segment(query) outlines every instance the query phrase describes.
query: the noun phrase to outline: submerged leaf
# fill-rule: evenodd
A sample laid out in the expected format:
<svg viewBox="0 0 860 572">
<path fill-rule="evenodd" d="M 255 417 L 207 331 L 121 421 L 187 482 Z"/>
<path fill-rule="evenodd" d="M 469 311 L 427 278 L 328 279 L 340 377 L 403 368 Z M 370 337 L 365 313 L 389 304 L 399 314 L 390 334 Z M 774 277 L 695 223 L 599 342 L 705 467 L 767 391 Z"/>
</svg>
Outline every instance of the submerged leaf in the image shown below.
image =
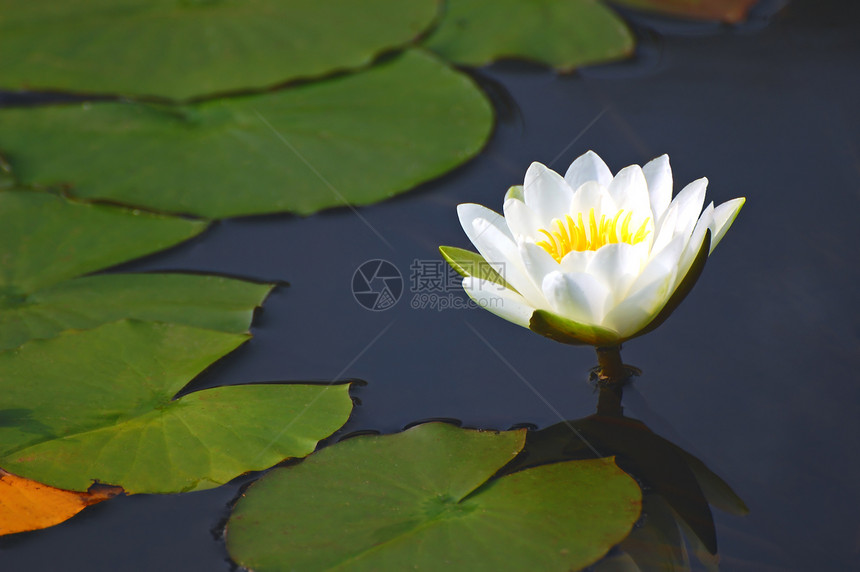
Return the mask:
<svg viewBox="0 0 860 572">
<path fill-rule="evenodd" d="M 21 183 L 47 186 L 66 184 L 74 196 L 103 199 L 163 211 L 195 214 L 214 218 L 286 211 L 307 214 L 329 207 L 374 203 L 410 189 L 457 166 L 476 154 L 490 135 L 493 122 L 491 104 L 469 78 L 423 52 L 411 51 L 363 72 L 265 94 L 207 101 L 183 106 L 157 106 L 115 102 L 0 110 L 0 143 Z"/>
<path fill-rule="evenodd" d="M 242 89 L 263 88 L 292 79 L 313 77 L 367 64 L 380 53 L 408 43 L 435 20 L 437 8 L 436 0 L 361 0 L 318 0 L 310 2 L 271 0 L 214 1 L 210 0 L 159 1 L 143 0 L 79 0 L 72 2 L 46 2 L 42 0 L 4 0 L 0 25 L 0 66 L 3 70 L 3 88 L 50 89 L 92 93 L 103 92 L 183 98 Z"/>
<path fill-rule="evenodd" d="M 595 561 L 629 532 L 640 511 L 640 488 L 609 459 L 556 463 L 492 480 L 497 470 L 521 451 L 525 431 L 496 433 L 466 430 L 440 423 L 423 424 L 396 435 L 353 438 L 322 450 L 297 465 L 273 471 L 252 486 L 237 505 L 227 527 L 227 547 L 235 561 L 253 570 L 437 570 L 568 570 L 581 568 Z"/>
<path fill-rule="evenodd" d="M 447 0 L 446 11 L 441 23 L 425 42 L 425 46 L 449 60 L 464 65 L 483 65 L 499 59 L 514 58 L 533 60 L 566 71 L 585 65 L 620 59 L 631 54 L 634 46 L 634 38 L 623 21 L 611 10 L 596 0 L 534 0 L 527 2 L 520 0 Z"/>
<path fill-rule="evenodd" d="M 174 400 L 173 396 L 202 370 L 246 340 L 247 336 L 169 324 L 123 321 L 80 332 L 67 332 L 49 340 L 34 340 L 16 349 L 0 353 L 0 465 L 23 476 L 68 489 L 84 489 L 94 480 L 121 486 L 130 493 L 163 493 L 208 488 L 219 485 L 247 471 L 264 469 L 288 457 L 304 456 L 313 451 L 317 441 L 331 434 L 345 422 L 352 408 L 347 385 L 283 385 L 267 384 L 219 387 L 191 393 Z"/>
<path fill-rule="evenodd" d="M 86 507 L 104 501 L 123 492 L 121 488 L 94 484 L 85 492 L 62 490 L 8 473 L 0 469 L 0 536 L 46 528 L 68 520 Z"/>
</svg>

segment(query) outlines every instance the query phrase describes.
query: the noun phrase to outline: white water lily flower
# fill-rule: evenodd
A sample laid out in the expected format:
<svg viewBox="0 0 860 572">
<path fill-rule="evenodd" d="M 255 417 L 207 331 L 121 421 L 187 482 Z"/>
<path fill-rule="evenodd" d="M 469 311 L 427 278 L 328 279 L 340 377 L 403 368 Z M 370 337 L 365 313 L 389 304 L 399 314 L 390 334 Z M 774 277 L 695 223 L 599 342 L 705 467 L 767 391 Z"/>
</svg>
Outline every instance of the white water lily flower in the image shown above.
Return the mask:
<svg viewBox="0 0 860 572">
<path fill-rule="evenodd" d="M 726 233 L 746 199 L 734 199 L 715 207 L 712 202 L 703 210 L 707 181 L 704 177 L 689 184 L 672 200 L 672 174 L 666 154 L 641 167 L 632 164 L 613 176 L 607 165 L 591 150 L 574 161 L 563 177 L 539 163 L 533 163 L 526 172 L 524 185 L 510 188 L 504 200 L 504 217 L 478 204 L 459 204 L 458 213 L 463 228 L 483 259 L 459 249 L 442 247 L 443 256 L 464 276 L 463 288 L 481 306 L 510 321 L 562 342 L 612 346 L 650 330 L 662 323 L 693 286 L 707 258 Z M 485 263 L 501 272 L 496 274 Z"/>
</svg>

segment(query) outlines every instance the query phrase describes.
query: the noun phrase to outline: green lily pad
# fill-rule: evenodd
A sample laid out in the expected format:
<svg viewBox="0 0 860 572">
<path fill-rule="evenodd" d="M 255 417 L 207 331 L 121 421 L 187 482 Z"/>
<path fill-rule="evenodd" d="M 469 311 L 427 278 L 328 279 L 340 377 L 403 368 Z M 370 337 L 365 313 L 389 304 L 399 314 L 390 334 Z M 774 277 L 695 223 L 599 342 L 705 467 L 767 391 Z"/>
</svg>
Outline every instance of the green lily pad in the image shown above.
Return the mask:
<svg viewBox="0 0 860 572">
<path fill-rule="evenodd" d="M 500 59 L 513 58 L 534 60 L 565 72 L 584 65 L 621 59 L 631 54 L 634 47 L 634 38 L 624 22 L 612 10 L 595 0 L 535 0 L 527 2 L 520 0 L 447 0 L 447 9 L 440 25 L 425 42 L 425 46 L 449 60 L 460 64 L 478 66 Z"/>
<path fill-rule="evenodd" d="M 14 304 L 17 298 L 38 289 L 170 247 L 202 232 L 207 227 L 204 222 L 152 214 L 109 206 L 77 203 L 46 193 L 23 191 L 0 191 L 0 307 L 7 308 Z"/>
<path fill-rule="evenodd" d="M 244 342 L 248 336 L 213 331 L 172 324 L 123 321 L 80 332 L 67 332 L 49 340 L 34 340 L 19 348 L 0 353 L 0 466 L 12 473 L 69 490 L 86 490 L 93 480 L 120 486 L 130 493 L 163 493 L 212 488 L 248 471 L 264 469 L 288 457 L 304 456 L 313 451 L 318 441 L 332 433 L 347 420 L 352 407 L 347 385 L 331 386 L 266 384 L 222 387 L 191 393 L 172 401 L 173 396 L 203 369 Z"/>
<path fill-rule="evenodd" d="M 201 232 L 207 226 L 202 222 L 137 212 L 121 208 L 72 202 L 51 194 L 25 191 L 7 191 L 0 193 L 0 349 L 14 348 L 32 338 L 50 338 L 67 329 L 85 329 L 125 318 L 171 322 L 237 333 L 247 331 L 255 309 L 273 286 L 211 276 L 170 274 L 122 274 L 81 276 L 173 245 Z"/>
<path fill-rule="evenodd" d="M 48 186 L 69 185 L 71 195 L 115 201 L 154 210 L 195 214 L 214 218 L 286 211 L 307 214 L 329 207 L 368 204 L 388 198 L 442 174 L 477 154 L 492 131 L 493 115 L 490 103 L 467 76 L 450 68 L 431 56 L 414 50 L 361 73 L 259 95 L 207 101 L 181 106 L 158 106 L 115 102 L 0 110 L 0 145 L 21 184 Z"/>
<path fill-rule="evenodd" d="M 433 22 L 438 9 L 436 0 L 362 0 L 323 0 L 311 2 L 266 0 L 69 0 L 59 3 L 27 0 L 3 0 L 0 24 L 0 67 L 3 71 L 3 88 L 51 89 L 90 93 L 99 92 L 161 96 L 181 98 L 253 88 L 262 88 L 298 78 L 314 77 L 340 70 L 365 65 L 382 52 L 407 44 Z"/>
<path fill-rule="evenodd" d="M 110 274 L 84 277 L 59 283 L 33 292 L 22 298 L 20 302 L 0 310 L 0 350 L 16 347 L 32 338 L 50 338 L 67 329 L 88 329 L 125 318 L 170 322 L 235 333 L 246 332 L 252 320 L 254 310 L 268 294 L 272 286 L 213 276 L 178 274 Z"/>
<path fill-rule="evenodd" d="M 610 0 L 614 3 L 638 9 L 666 14 L 686 18 L 704 20 L 712 20 L 730 23 L 738 23 L 745 20 L 751 7 L 756 4 L 759 0 Z"/>
<path fill-rule="evenodd" d="M 526 433 L 522 430 L 501 433 L 466 430 L 433 422 L 394 435 L 353 438 L 319 451 L 298 465 L 273 471 L 252 486 L 240 499 L 226 528 L 227 548 L 235 561 L 252 570 L 439 570 L 576 570 L 595 561 L 629 533 L 640 512 L 639 486 L 609 459 L 575 461 L 542 466 L 492 480 L 493 474 L 521 451 Z"/>
</svg>

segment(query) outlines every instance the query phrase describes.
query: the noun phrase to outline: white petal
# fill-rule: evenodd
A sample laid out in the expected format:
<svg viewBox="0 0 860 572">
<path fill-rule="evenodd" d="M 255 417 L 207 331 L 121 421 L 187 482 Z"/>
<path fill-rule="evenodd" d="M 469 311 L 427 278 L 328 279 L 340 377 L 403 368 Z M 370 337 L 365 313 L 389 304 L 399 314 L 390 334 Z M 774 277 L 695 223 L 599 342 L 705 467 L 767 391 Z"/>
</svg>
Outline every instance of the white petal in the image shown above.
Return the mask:
<svg viewBox="0 0 860 572">
<path fill-rule="evenodd" d="M 522 185 L 517 185 L 509 188 L 505 196 L 505 201 L 512 199 L 515 199 L 524 202 L 524 189 Z"/>
<path fill-rule="evenodd" d="M 628 297 L 635 296 L 638 291 L 647 287 L 654 282 L 662 279 L 668 276 L 672 284 L 677 275 L 681 257 L 687 242 L 687 238 L 683 236 L 679 236 L 672 241 L 659 253 L 648 261 L 639 276 L 635 279 L 628 292 Z"/>
<path fill-rule="evenodd" d="M 616 208 L 632 211 L 642 218 L 651 218 L 650 198 L 648 192 L 648 186 L 641 168 L 637 165 L 631 165 L 623 169 L 617 174 L 608 187 L 609 194 L 614 199 Z"/>
<path fill-rule="evenodd" d="M 647 182 L 651 208 L 655 225 L 669 206 L 672 197 L 673 179 L 668 155 L 665 154 L 654 159 L 645 165 L 642 170 Z"/>
<path fill-rule="evenodd" d="M 674 236 L 678 218 L 678 209 L 669 208 L 663 215 L 656 231 L 656 235 L 652 247 L 652 256 L 657 254 L 670 243 Z"/>
<path fill-rule="evenodd" d="M 636 293 L 626 298 L 613 309 L 609 311 L 604 321 L 604 325 L 618 332 L 620 337 L 624 338 L 634 335 L 649 323 L 663 307 L 673 291 L 673 278 L 671 274 L 665 274 L 652 281 L 636 291 Z"/>
<path fill-rule="evenodd" d="M 706 232 L 710 227 L 713 221 L 714 208 L 711 202 L 705 209 L 699 219 L 693 231 L 689 240 L 685 246 L 679 261 L 679 266 L 677 282 L 680 282 L 686 274 L 696 256 L 701 248 Z"/>
<path fill-rule="evenodd" d="M 706 178 L 701 178 L 689 184 L 677 195 L 668 208 L 658 226 L 657 236 L 655 242 L 655 251 L 659 250 L 660 246 L 672 240 L 679 235 L 689 237 L 695 226 L 701 212 L 708 182 Z M 670 234 L 662 236 L 665 232 Z"/>
<path fill-rule="evenodd" d="M 575 192 L 581 185 L 589 181 L 595 181 L 605 187 L 608 187 L 613 178 L 610 170 L 600 157 L 592 151 L 588 151 L 573 162 L 568 169 L 564 177 L 570 186 Z"/>
<path fill-rule="evenodd" d="M 601 324 L 609 291 L 600 280 L 586 273 L 570 273 L 552 272 L 545 277 L 542 287 L 545 296 L 553 310 L 560 315 L 575 321 L 587 324 Z"/>
<path fill-rule="evenodd" d="M 507 320 L 524 327 L 528 328 L 531 316 L 535 309 L 527 304 L 523 298 L 516 293 L 492 282 L 475 278 L 464 278 L 462 284 L 464 289 L 471 299 L 483 308 Z"/>
<path fill-rule="evenodd" d="M 710 251 L 712 252 L 716 246 L 722 239 L 734 221 L 745 202 L 745 198 L 736 198 L 719 205 L 714 211 L 711 229 L 711 238 Z"/>
<path fill-rule="evenodd" d="M 570 273 L 585 272 L 590 262 L 596 254 L 597 251 L 587 250 L 585 251 L 572 251 L 563 257 L 561 261 L 559 271 L 566 273 Z"/>
<path fill-rule="evenodd" d="M 688 184 L 678 195 L 669 208 L 676 208 L 678 212 L 678 221 L 675 231 L 676 236 L 682 233 L 689 235 L 692 231 L 702 211 L 708 182 L 707 178 L 702 178 Z"/>
<path fill-rule="evenodd" d="M 614 306 L 615 302 L 625 296 L 630 286 L 639 275 L 641 270 L 641 260 L 636 248 L 632 245 L 624 243 L 606 245 L 597 250 L 587 267 L 587 273 L 599 279 L 606 287 L 612 295 L 609 301 L 610 306 Z"/>
<path fill-rule="evenodd" d="M 544 237 L 538 233 L 541 227 L 540 222 L 536 214 L 522 201 L 515 199 L 507 199 L 504 204 L 504 213 L 506 222 L 512 234 L 518 241 L 524 238 L 533 239 L 531 240 L 539 239 L 538 234 L 542 238 Z"/>
<path fill-rule="evenodd" d="M 568 213 L 573 196 L 573 192 L 563 178 L 556 172 L 539 163 L 535 162 L 531 164 L 525 176 L 524 189 L 525 202 L 538 217 L 543 228 L 547 228 L 552 219 L 562 217 Z"/>
<path fill-rule="evenodd" d="M 541 247 L 531 242 L 524 242 L 519 245 L 521 259 L 526 271 L 537 289 L 541 289 L 545 276 L 552 272 L 560 270 L 559 263 L 547 252 Z"/>
<path fill-rule="evenodd" d="M 644 327 L 665 305 L 674 290 L 678 273 L 678 262 L 686 241 L 685 237 L 678 237 L 667 246 L 660 255 L 650 261 L 631 287 L 626 298 L 609 311 L 604 321 L 605 325 L 618 331 L 621 337 L 626 337 L 634 334 Z"/>
<path fill-rule="evenodd" d="M 513 236 L 510 231 L 504 218 L 497 213 L 481 205 L 473 203 L 465 203 L 458 205 L 457 210 L 458 216 L 462 227 L 471 241 L 475 244 L 473 236 L 474 230 L 474 222 L 478 219 L 483 219 L 513 240 Z"/>
<path fill-rule="evenodd" d="M 480 205 L 468 203 L 457 206 L 462 226 L 468 237 L 483 258 L 501 273 L 505 279 L 528 300 L 537 301 L 542 299 L 540 292 L 532 283 L 525 273 L 519 255 L 518 248 L 502 216 Z"/>
<path fill-rule="evenodd" d="M 589 213 L 590 209 L 594 209 L 597 219 L 602 214 L 614 215 L 618 210 L 606 187 L 602 186 L 596 182 L 586 182 L 575 192 L 570 205 L 570 214 L 576 219 L 577 213 L 582 213 L 584 219 Z"/>
</svg>

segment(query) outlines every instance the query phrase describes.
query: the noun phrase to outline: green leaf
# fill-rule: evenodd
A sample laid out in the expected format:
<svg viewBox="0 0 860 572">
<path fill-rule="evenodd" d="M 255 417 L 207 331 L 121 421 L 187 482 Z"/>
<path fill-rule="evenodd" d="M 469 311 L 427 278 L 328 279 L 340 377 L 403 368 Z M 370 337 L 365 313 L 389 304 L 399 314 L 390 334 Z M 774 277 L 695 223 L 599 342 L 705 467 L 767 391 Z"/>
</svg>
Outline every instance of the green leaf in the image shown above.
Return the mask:
<svg viewBox="0 0 860 572">
<path fill-rule="evenodd" d="M 759 0 L 611 0 L 612 3 L 628 6 L 634 8 L 687 18 L 705 20 L 715 20 L 730 23 L 738 23 L 746 20 L 750 8 Z"/>
<path fill-rule="evenodd" d="M 67 279 L 95 271 L 172 246 L 202 232 L 207 227 L 204 222 L 151 214 L 108 206 L 77 203 L 46 193 L 22 191 L 0 192 L 0 308 L 6 309 L 13 305 L 20 296 Z"/>
<path fill-rule="evenodd" d="M 227 548 L 236 562 L 252 570 L 438 570 L 560 570 L 578 569 L 595 561 L 629 532 L 640 511 L 639 487 L 608 459 L 553 464 L 488 481 L 498 469 L 517 454 L 523 445 L 524 430 L 500 433 L 465 430 L 441 423 L 421 425 L 395 435 L 353 438 L 319 451 L 298 465 L 273 471 L 253 485 L 238 503 L 226 528 Z"/>
<path fill-rule="evenodd" d="M 15 347 L 33 338 L 50 338 L 67 329 L 85 329 L 125 318 L 171 322 L 237 333 L 247 331 L 255 309 L 273 286 L 224 278 L 198 275 L 119 274 L 78 277 L 173 245 L 202 231 L 206 223 L 106 206 L 72 202 L 51 194 L 25 191 L 0 191 L 0 350 Z"/>
<path fill-rule="evenodd" d="M 585 65 L 624 58 L 633 52 L 634 38 L 623 21 L 610 9 L 595 0 L 534 0 L 526 3 L 521 0 L 448 0 L 446 12 L 440 25 L 425 42 L 425 46 L 449 60 L 460 64 L 478 66 L 500 59 L 513 58 L 533 60 L 566 71 Z"/>
<path fill-rule="evenodd" d="M 0 466 L 16 474 L 68 490 L 84 490 L 95 480 L 120 486 L 130 493 L 164 493 L 208 488 L 222 484 L 245 472 L 264 469 L 288 457 L 303 456 L 313 451 L 318 440 L 331 434 L 345 422 L 352 408 L 347 386 L 277 385 L 244 385 L 202 390 L 172 401 L 172 397 L 198 373 L 247 339 L 246 335 L 230 334 L 171 324 L 123 321 L 80 332 L 68 332 L 49 340 L 35 340 L 19 348 L 0 353 Z"/>
<path fill-rule="evenodd" d="M 176 274 L 110 274 L 84 277 L 60 283 L 28 294 L 21 303 L 0 310 L 0 350 L 15 347 L 33 338 L 50 338 L 67 329 L 87 329 L 125 318 L 176 323 L 229 332 L 239 333 L 247 331 L 255 310 L 273 287 L 268 284 L 257 284 L 233 279 L 211 276 Z"/>
<path fill-rule="evenodd" d="M 0 110 L 0 143 L 20 183 L 45 186 L 70 185 L 72 195 L 115 201 L 154 210 L 196 214 L 214 218 L 286 211 L 307 214 L 329 207 L 368 204 L 383 200 L 442 174 L 477 154 L 492 131 L 493 110 L 483 94 L 469 78 L 426 54 L 414 50 L 363 72 L 266 94 L 208 101 L 180 106 L 157 106 L 115 102 Z"/>
<path fill-rule="evenodd" d="M 49 89 L 91 93 L 103 92 L 187 98 L 200 95 L 264 87 L 299 78 L 314 77 L 367 64 L 379 54 L 408 43 L 433 22 L 437 12 L 436 0 L 361 0 L 325 0 L 309 2 L 266 0 L 69 0 L 63 2 L 3 0 L 0 24 L 0 63 L 4 88 Z"/>
<path fill-rule="evenodd" d="M 491 264 L 487 263 L 483 257 L 476 253 L 456 247 L 444 246 L 440 246 L 439 249 L 443 257 L 449 265 L 463 277 L 474 277 L 492 282 L 515 292 L 516 291 Z"/>
<path fill-rule="evenodd" d="M 536 310 L 532 315 L 529 326 L 532 331 L 559 342 L 574 345 L 592 345 L 597 346 L 618 344 L 618 337 L 616 333 L 601 327 L 583 324 L 574 321 L 545 310 Z"/>
</svg>

